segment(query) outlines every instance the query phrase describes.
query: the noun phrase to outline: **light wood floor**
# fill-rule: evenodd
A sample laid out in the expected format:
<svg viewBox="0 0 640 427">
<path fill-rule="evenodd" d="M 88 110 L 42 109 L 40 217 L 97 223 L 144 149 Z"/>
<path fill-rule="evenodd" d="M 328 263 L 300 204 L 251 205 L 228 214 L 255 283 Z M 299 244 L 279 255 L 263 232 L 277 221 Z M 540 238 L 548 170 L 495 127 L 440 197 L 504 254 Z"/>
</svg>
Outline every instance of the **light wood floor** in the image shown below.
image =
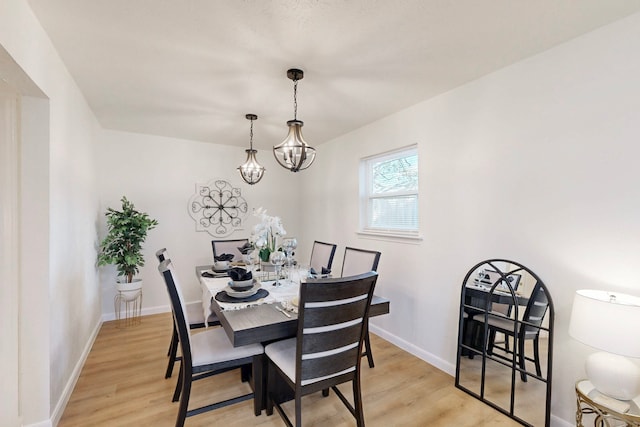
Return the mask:
<svg viewBox="0 0 640 427">
<path fill-rule="evenodd" d="M 178 407 L 171 399 L 177 376 L 177 370 L 172 379 L 165 380 L 166 352 L 171 330 L 171 317 L 169 313 L 143 317 L 140 325 L 122 329 L 116 328 L 115 322 L 106 322 L 102 327 L 60 422 L 59 427 L 88 426 L 174 426 Z M 503 426 L 516 427 L 517 423 L 456 388 L 452 377 L 380 338 L 372 334 L 372 341 L 376 367 L 370 370 L 363 361 L 362 378 L 363 400 L 366 426 Z M 264 427 L 285 425 L 277 414 L 267 417 L 264 412 L 259 417 L 253 416 L 252 401 L 242 403 L 188 418 L 185 426 L 257 426 Z M 308 426 L 355 426 L 355 421 L 333 392 L 325 399 L 319 394 L 303 398 L 303 425 Z M 230 372 L 194 382 L 190 406 L 195 407 L 246 392 L 248 386 L 240 382 L 238 372 Z M 289 414 L 293 414 L 292 405 L 288 403 L 284 405 Z M 343 391 L 350 397 L 349 386 Z"/>
</svg>

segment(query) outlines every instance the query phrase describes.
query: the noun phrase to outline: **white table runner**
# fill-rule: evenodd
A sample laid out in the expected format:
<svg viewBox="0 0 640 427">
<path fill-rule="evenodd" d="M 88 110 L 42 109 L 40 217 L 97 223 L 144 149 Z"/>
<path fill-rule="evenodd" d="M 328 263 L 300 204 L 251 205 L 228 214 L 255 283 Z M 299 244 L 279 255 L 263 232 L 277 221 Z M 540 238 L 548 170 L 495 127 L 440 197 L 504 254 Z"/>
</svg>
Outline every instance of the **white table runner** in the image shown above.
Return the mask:
<svg viewBox="0 0 640 427">
<path fill-rule="evenodd" d="M 278 303 L 290 306 L 289 302 L 294 298 L 297 298 L 299 294 L 299 283 L 286 279 L 280 279 L 280 286 L 273 286 L 274 281 L 269 281 L 261 282 L 261 287 L 268 291 L 269 295 L 256 301 L 233 303 L 217 302 L 222 310 L 236 310 L 263 304 L 273 304 Z M 222 291 L 228 284 L 230 280 L 228 277 L 220 278 L 209 278 L 200 276 L 200 280 L 202 291 L 202 307 L 205 318 L 205 322 L 212 313 L 211 306 L 212 300 L 218 292 Z"/>
</svg>

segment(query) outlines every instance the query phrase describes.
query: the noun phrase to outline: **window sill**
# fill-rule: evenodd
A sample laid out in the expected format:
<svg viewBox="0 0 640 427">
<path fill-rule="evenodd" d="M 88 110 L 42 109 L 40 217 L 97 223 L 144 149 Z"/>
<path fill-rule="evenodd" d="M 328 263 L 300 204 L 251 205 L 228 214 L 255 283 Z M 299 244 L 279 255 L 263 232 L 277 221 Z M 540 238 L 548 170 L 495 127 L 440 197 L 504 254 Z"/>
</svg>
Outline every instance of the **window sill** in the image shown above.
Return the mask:
<svg viewBox="0 0 640 427">
<path fill-rule="evenodd" d="M 375 239 L 380 240 L 395 241 L 403 243 L 418 244 L 423 240 L 423 236 L 418 233 L 406 233 L 390 231 L 364 230 L 359 230 L 355 233 L 365 238 Z"/>
</svg>

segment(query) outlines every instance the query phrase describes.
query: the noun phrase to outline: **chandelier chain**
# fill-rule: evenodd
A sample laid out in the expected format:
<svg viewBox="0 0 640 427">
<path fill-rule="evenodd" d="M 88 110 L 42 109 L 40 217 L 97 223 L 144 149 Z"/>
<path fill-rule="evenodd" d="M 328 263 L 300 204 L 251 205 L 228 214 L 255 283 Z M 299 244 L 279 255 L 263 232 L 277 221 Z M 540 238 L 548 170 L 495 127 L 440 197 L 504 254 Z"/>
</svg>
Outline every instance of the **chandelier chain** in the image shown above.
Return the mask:
<svg viewBox="0 0 640 427">
<path fill-rule="evenodd" d="M 296 79 L 294 79 L 294 120 L 297 120 L 297 88 L 298 80 Z"/>
<path fill-rule="evenodd" d="M 253 119 L 251 119 L 250 132 L 250 149 L 253 150 Z"/>
</svg>

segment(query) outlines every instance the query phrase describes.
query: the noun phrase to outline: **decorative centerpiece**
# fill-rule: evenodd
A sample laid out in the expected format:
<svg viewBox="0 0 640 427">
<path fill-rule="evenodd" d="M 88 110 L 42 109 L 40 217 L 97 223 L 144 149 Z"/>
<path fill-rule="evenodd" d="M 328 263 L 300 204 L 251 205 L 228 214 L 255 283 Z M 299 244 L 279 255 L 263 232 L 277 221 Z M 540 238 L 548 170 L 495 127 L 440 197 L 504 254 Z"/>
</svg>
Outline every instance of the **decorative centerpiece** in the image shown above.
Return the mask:
<svg viewBox="0 0 640 427">
<path fill-rule="evenodd" d="M 267 215 L 267 210 L 261 207 L 254 210 L 254 216 L 260 217 L 260 222 L 255 226 L 251 235 L 250 240 L 254 247 L 259 250 L 259 256 L 262 262 L 269 262 L 271 254 L 280 249 L 279 242 L 279 238 L 287 234 L 284 228 L 280 217 Z"/>
</svg>

